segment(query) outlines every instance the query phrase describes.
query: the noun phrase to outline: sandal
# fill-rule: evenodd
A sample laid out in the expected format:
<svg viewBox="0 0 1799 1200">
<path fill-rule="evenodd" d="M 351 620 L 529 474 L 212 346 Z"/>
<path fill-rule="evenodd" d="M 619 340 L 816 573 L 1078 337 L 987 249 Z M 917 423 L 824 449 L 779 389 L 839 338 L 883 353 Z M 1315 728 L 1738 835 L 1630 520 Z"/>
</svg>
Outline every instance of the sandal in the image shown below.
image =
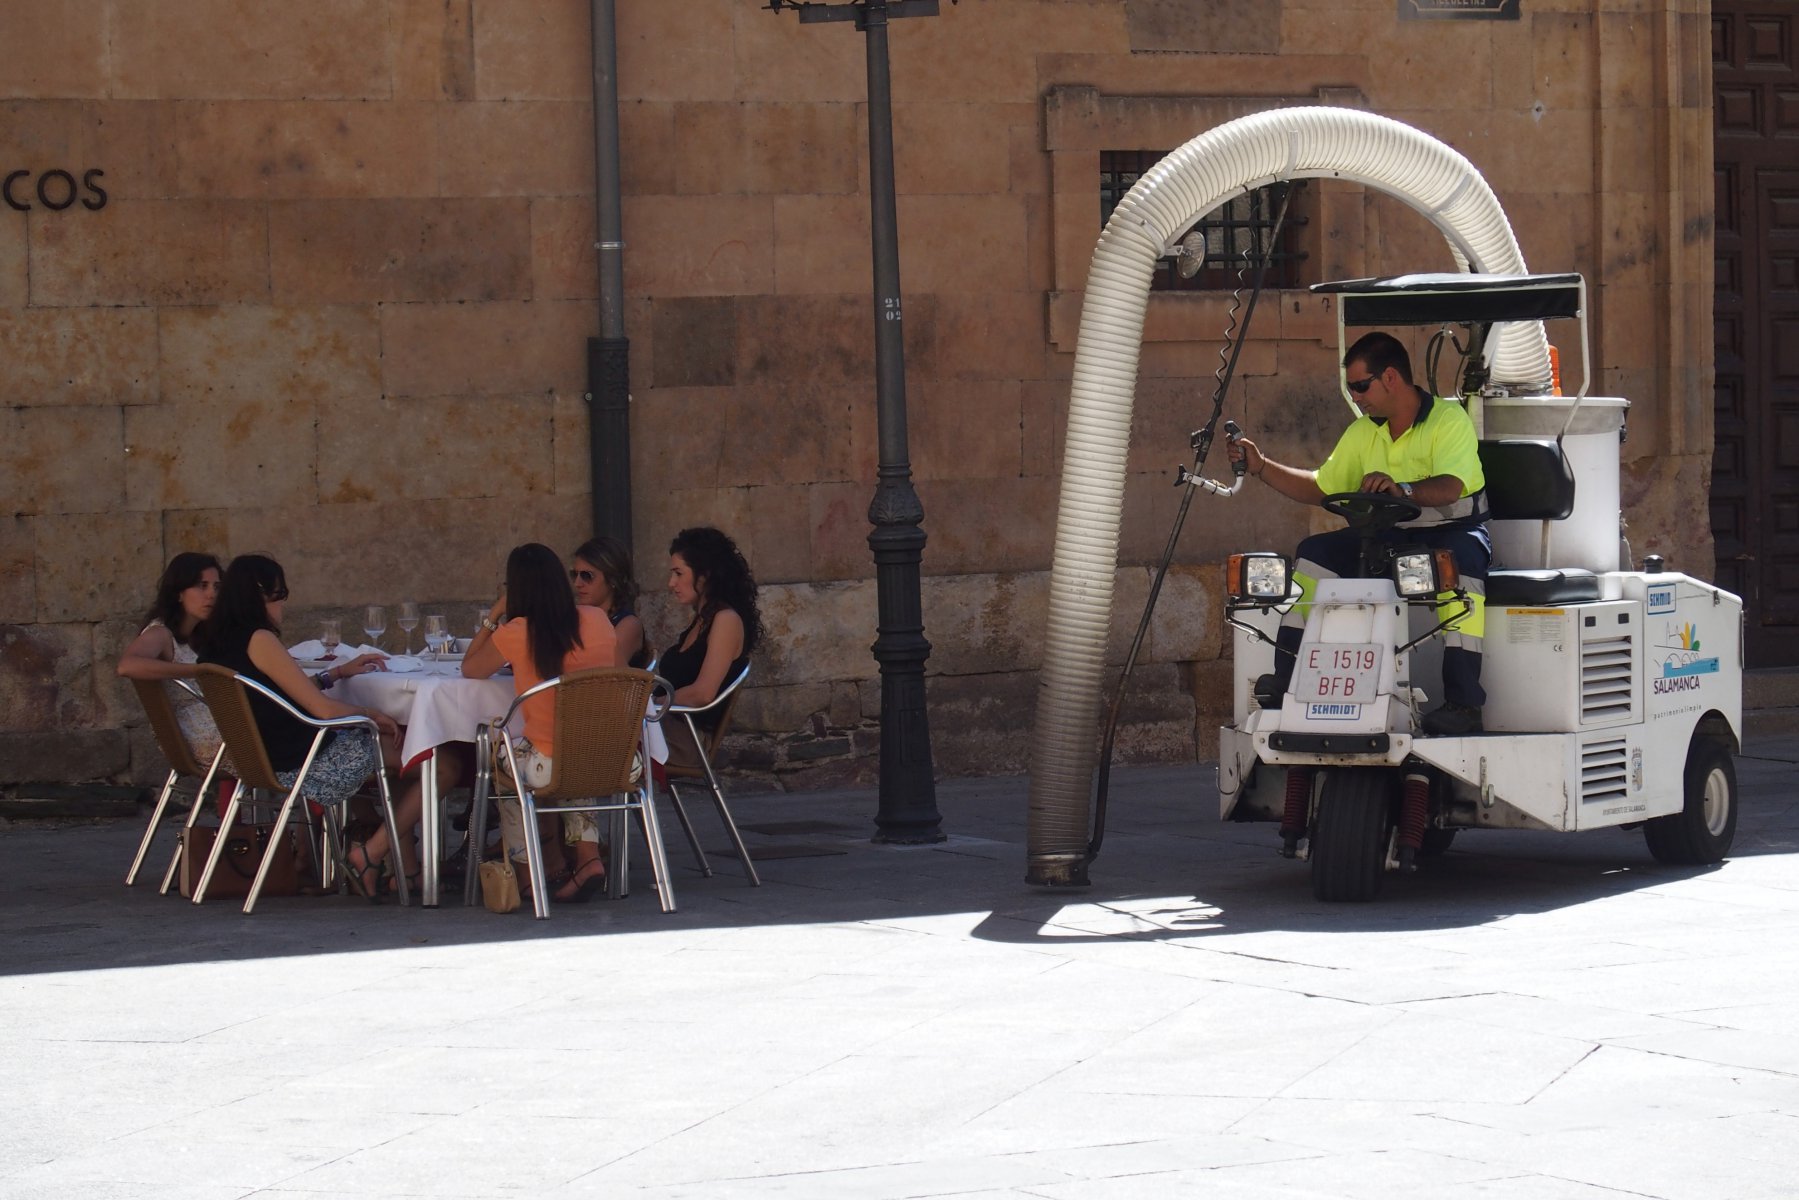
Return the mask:
<svg viewBox="0 0 1799 1200">
<path fill-rule="evenodd" d="M 585 903 L 606 886 L 606 871 L 603 859 L 597 857 L 579 865 L 552 894 L 557 903 Z M 564 894 L 564 889 L 571 884 L 576 885 L 574 891 Z M 584 870 L 589 872 L 583 877 Z"/>
<path fill-rule="evenodd" d="M 350 871 L 349 879 L 354 890 L 372 902 L 378 902 L 380 898 L 381 863 L 370 860 L 366 841 L 352 841 L 344 853 L 345 862 Z M 361 865 L 351 858 L 352 853 L 360 853 Z M 374 879 L 372 884 L 367 877 L 374 872 Z"/>
<path fill-rule="evenodd" d="M 415 903 L 421 894 L 422 884 L 422 870 L 409 873 L 406 878 L 409 896 L 413 898 Z M 397 877 L 388 874 L 385 879 L 382 891 L 383 895 L 398 897 L 399 893 Z"/>
</svg>

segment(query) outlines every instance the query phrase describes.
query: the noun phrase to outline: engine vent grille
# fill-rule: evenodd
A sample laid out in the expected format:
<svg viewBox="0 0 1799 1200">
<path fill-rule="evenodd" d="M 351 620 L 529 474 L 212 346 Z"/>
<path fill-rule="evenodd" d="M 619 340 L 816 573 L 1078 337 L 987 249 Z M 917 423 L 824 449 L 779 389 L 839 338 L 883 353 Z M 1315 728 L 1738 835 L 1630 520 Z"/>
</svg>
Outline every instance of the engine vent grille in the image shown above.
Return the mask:
<svg viewBox="0 0 1799 1200">
<path fill-rule="evenodd" d="M 1581 803 L 1609 801 L 1624 798 L 1628 788 L 1628 753 L 1626 740 L 1622 738 L 1595 740 L 1583 745 L 1581 752 Z"/>
<path fill-rule="evenodd" d="M 1581 648 L 1581 723 L 1585 725 L 1631 719 L 1638 687 L 1634 675 L 1633 637 L 1628 635 L 1584 641 Z"/>
</svg>

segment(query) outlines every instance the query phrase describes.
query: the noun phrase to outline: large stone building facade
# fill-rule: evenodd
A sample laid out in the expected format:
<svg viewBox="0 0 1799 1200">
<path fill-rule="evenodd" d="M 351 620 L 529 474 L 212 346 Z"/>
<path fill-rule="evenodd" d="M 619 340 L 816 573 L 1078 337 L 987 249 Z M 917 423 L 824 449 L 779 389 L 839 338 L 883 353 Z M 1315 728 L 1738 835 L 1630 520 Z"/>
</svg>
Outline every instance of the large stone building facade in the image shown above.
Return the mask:
<svg viewBox="0 0 1799 1200">
<path fill-rule="evenodd" d="M 170 553 L 273 551 L 289 570 L 293 638 L 325 614 L 412 599 L 469 627 L 519 540 L 572 549 L 589 531 L 586 340 L 598 333 L 589 0 L 0 0 L 0 418 L 0 781 L 148 778 L 160 768 L 134 700 L 111 671 Z M 1624 498 L 1635 547 L 1707 576 L 1713 552 L 1702 509 L 1711 460 L 1711 111 L 1707 5 L 1696 0 L 1521 0 L 1515 20 L 1402 20 L 1406 0 L 968 0 L 890 26 L 912 462 L 926 517 L 924 601 L 936 764 L 952 774 L 1021 769 L 1033 707 L 1068 387 L 1087 263 L 1100 227 L 1103 154 L 1168 149 L 1231 117 L 1285 104 L 1351 104 L 1416 125 L 1467 154 L 1499 194 L 1532 268 L 1583 271 L 1592 285 L 1594 391 L 1632 399 Z M 770 637 L 742 712 L 744 763 L 803 782 L 868 777 L 876 744 L 875 599 L 866 515 L 876 463 L 864 42 L 849 24 L 804 24 L 747 0 L 616 0 L 634 509 L 640 577 L 659 589 L 667 540 L 682 525 L 713 522 L 737 535 L 764 586 Z M 1144 650 L 1121 746 L 1128 758 L 1210 756 L 1208 728 L 1228 704 L 1217 565 L 1232 548 L 1290 545 L 1317 517 L 1255 495 L 1195 508 Z M 1169 474 L 1209 407 L 1229 295 L 1157 294 L 1142 355 L 1113 647 L 1121 660 L 1179 497 Z M 1227 410 L 1282 458 L 1320 458 L 1347 415 L 1333 389 L 1334 318 L 1323 300 L 1296 286 L 1266 296 L 1243 352 Z M 1452 267 L 1443 239 L 1404 205 L 1346 183 L 1311 183 L 1298 202 L 1303 281 Z M 655 594 L 646 603 L 653 635 L 672 636 L 677 620 Z M 1570 374 L 1579 351 L 1552 328 Z"/>
</svg>

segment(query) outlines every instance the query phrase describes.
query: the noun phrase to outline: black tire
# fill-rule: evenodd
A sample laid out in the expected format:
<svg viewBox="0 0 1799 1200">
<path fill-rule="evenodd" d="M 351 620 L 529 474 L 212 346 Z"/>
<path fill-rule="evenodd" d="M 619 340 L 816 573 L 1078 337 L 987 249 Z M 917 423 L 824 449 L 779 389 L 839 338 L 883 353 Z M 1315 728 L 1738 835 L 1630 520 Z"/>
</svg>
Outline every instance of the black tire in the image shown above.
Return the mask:
<svg viewBox="0 0 1799 1200">
<path fill-rule="evenodd" d="M 1706 865 L 1721 862 L 1732 845 L 1737 821 L 1739 796 L 1733 758 L 1729 746 L 1717 738 L 1697 733 L 1691 743 L 1683 776 L 1684 804 L 1681 812 L 1648 820 L 1643 826 L 1647 846 L 1655 860 L 1672 865 Z"/>
<path fill-rule="evenodd" d="M 1392 828 L 1397 773 L 1383 768 L 1340 768 L 1327 771 L 1310 840 L 1310 857 L 1313 892 L 1318 900 L 1328 902 L 1366 902 L 1378 896 L 1385 869 L 1386 852 Z"/>
<path fill-rule="evenodd" d="M 1433 857 L 1442 855 L 1450 848 L 1458 832 L 1456 828 L 1428 828 L 1424 831 L 1420 853 L 1424 857 Z"/>
</svg>

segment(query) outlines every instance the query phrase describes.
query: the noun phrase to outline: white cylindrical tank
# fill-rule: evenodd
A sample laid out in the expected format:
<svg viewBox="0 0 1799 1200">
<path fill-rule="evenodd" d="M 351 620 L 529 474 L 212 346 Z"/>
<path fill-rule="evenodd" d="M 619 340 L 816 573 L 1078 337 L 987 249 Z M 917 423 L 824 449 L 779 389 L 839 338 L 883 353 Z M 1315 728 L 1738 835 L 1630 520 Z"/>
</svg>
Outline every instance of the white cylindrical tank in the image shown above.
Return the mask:
<svg viewBox="0 0 1799 1200">
<path fill-rule="evenodd" d="M 1563 521 L 1551 522 L 1546 560 L 1541 521 L 1494 520 L 1488 525 L 1494 548 L 1494 569 L 1582 568 L 1599 573 L 1620 570 L 1620 449 L 1628 399 L 1590 396 L 1583 398 L 1562 443 L 1575 479 L 1574 512 Z M 1485 439 L 1524 438 L 1552 440 L 1561 432 L 1577 399 L 1566 396 L 1526 397 L 1490 397 L 1483 400 Z"/>
</svg>

